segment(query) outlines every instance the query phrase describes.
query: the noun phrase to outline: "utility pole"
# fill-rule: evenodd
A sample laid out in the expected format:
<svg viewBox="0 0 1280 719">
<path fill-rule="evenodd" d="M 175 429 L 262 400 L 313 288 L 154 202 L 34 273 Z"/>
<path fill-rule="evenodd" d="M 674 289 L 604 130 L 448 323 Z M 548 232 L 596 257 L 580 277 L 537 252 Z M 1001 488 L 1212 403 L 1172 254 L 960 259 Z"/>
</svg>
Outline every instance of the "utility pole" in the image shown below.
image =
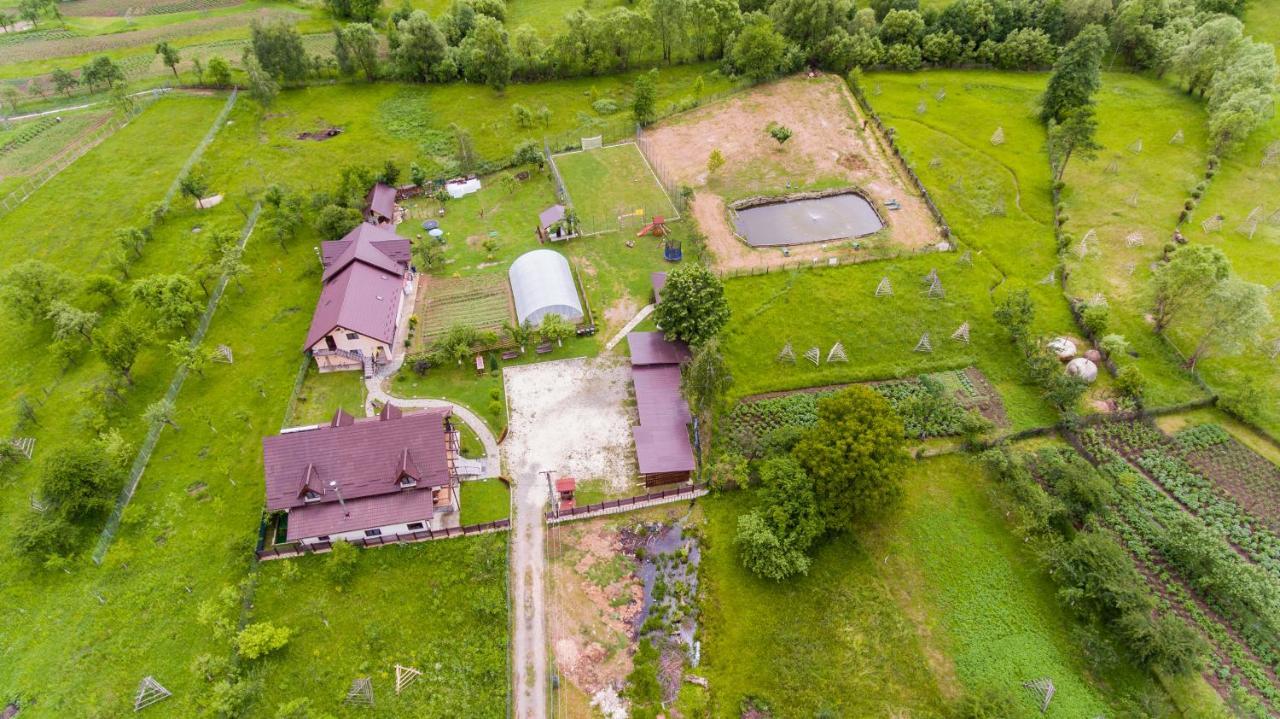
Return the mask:
<svg viewBox="0 0 1280 719">
<path fill-rule="evenodd" d="M 552 479 L 553 471 L 549 470 L 541 471 L 538 473 L 543 476 L 547 482 L 552 505 L 553 516 L 558 518 L 558 499 L 555 494 L 554 483 Z"/>
</svg>

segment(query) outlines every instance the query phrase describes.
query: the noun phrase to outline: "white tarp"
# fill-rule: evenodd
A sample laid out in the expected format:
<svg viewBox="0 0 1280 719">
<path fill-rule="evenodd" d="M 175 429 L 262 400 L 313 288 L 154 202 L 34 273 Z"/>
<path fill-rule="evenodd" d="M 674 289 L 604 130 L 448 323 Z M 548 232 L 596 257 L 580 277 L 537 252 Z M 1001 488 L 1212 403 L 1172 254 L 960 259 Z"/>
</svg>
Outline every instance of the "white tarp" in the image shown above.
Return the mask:
<svg viewBox="0 0 1280 719">
<path fill-rule="evenodd" d="M 469 179 L 448 181 L 445 185 L 446 192 L 453 198 L 457 199 L 480 190 L 481 188 L 481 181 L 477 178 L 471 178 Z"/>
<path fill-rule="evenodd" d="M 567 321 L 576 323 L 582 319 L 583 312 L 570 267 L 564 256 L 554 250 L 540 249 L 523 254 L 513 262 L 509 270 L 509 279 L 515 304 L 518 323 L 528 321 L 536 325 L 549 313 L 558 314 Z"/>
</svg>

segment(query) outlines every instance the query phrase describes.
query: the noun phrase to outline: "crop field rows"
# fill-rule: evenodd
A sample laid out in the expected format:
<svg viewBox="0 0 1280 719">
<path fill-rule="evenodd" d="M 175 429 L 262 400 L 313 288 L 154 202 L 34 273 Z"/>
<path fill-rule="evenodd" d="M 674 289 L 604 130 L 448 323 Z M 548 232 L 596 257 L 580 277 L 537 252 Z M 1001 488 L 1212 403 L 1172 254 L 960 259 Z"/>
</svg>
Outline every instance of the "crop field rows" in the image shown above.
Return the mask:
<svg viewBox="0 0 1280 719">
<path fill-rule="evenodd" d="M 513 311 L 505 273 L 489 273 L 461 278 L 429 278 L 422 289 L 415 311 L 420 323 L 418 346 L 424 348 L 455 326 L 462 325 L 482 331 L 499 332 L 505 323 L 513 321 Z"/>
<path fill-rule="evenodd" d="M 1209 424 L 1196 426 L 1180 432 L 1173 437 L 1187 462 L 1217 487 L 1235 500 L 1251 515 L 1263 522 L 1274 532 L 1280 532 L 1280 469 L 1237 440 L 1219 426 Z"/>
<path fill-rule="evenodd" d="M 1225 697 L 1237 703 L 1280 710 L 1280 692 L 1276 672 L 1280 670 L 1280 618 L 1273 603 L 1278 589 L 1274 578 L 1247 560 L 1223 538 L 1222 532 L 1194 515 L 1151 480 L 1143 476 L 1115 447 L 1137 448 L 1143 440 L 1138 438 L 1156 439 L 1143 431 L 1129 432 L 1124 424 L 1120 428 L 1088 429 L 1080 436 L 1085 449 L 1106 475 L 1113 477 L 1119 498 L 1109 523 L 1129 550 L 1148 567 L 1147 576 L 1168 602 L 1209 640 L 1214 649 L 1215 661 L 1207 676 Z"/>
<path fill-rule="evenodd" d="M 151 15 L 213 9 L 241 4 L 242 0 L 150 0 L 78 0 L 68 4 L 64 14 L 75 17 L 106 17 Z"/>
</svg>

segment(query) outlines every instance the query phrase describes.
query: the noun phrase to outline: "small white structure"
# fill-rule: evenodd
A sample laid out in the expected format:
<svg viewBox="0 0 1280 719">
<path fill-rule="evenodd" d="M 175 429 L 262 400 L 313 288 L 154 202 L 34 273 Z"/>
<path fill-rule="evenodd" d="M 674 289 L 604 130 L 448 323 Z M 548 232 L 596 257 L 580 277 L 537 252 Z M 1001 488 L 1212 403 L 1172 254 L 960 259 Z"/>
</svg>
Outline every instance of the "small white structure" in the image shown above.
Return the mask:
<svg viewBox="0 0 1280 719">
<path fill-rule="evenodd" d="M 1048 348 L 1056 354 L 1060 361 L 1066 361 L 1075 357 L 1077 353 L 1077 348 L 1074 342 L 1064 337 L 1058 337 L 1048 342 Z"/>
<path fill-rule="evenodd" d="M 509 269 L 509 280 L 519 323 L 529 322 L 537 326 L 547 314 L 556 313 L 572 324 L 583 319 L 583 311 L 572 272 L 566 258 L 558 252 L 547 249 L 538 249 L 524 254 L 515 260 Z"/>
<path fill-rule="evenodd" d="M 478 191 L 482 188 L 481 181 L 476 177 L 456 179 L 446 182 L 445 189 L 449 196 L 455 199 L 461 198 Z"/>
<path fill-rule="evenodd" d="M 1066 373 L 1070 376 L 1078 378 L 1088 383 L 1092 383 L 1096 380 L 1098 371 L 1097 365 L 1089 359 L 1082 357 L 1077 357 L 1066 364 Z"/>
</svg>

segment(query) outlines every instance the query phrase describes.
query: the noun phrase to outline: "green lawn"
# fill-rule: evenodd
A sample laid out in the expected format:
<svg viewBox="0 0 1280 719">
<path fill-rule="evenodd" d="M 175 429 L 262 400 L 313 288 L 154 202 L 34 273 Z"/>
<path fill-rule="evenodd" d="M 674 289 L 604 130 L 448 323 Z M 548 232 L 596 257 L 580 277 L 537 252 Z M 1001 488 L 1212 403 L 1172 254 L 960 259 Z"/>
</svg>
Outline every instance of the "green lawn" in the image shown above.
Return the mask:
<svg viewBox="0 0 1280 719">
<path fill-rule="evenodd" d="M 553 158 L 564 182 L 573 207 L 578 214 L 584 234 L 616 230 L 622 215 L 631 215 L 642 220 L 631 220 L 627 227 L 644 225 L 653 216 L 675 217 L 679 215 L 634 142 L 587 151 L 570 152 Z"/>
<path fill-rule="evenodd" d="M 110 113 L 98 109 L 66 113 L 57 117 L 47 117 L 11 123 L 8 128 L 0 130 L 0 148 L 12 141 L 21 143 L 0 155 L 0 198 L 15 189 L 52 159 L 109 117 Z"/>
<path fill-rule="evenodd" d="M 262 696 L 248 716 L 270 719 L 285 702 L 307 697 L 312 715 L 357 716 L 341 703 L 354 678 L 371 678 L 378 716 L 409 716 L 442 719 L 457 717 L 503 717 L 506 713 L 508 620 L 506 589 L 507 537 L 506 533 L 362 550 L 352 579 L 344 586 L 336 586 L 326 570 L 326 554 L 264 563 L 260 571 L 249 621 L 265 621 L 294 630 L 287 647 L 261 661 Z M 418 668 L 424 674 L 398 695 L 394 692 L 396 664 Z"/>
<path fill-rule="evenodd" d="M 293 427 L 328 422 L 339 408 L 357 417 L 364 417 L 365 389 L 364 381 L 360 372 L 339 372 L 321 373 L 310 363 L 305 381 L 295 398 L 291 414 L 286 421 Z"/>
<path fill-rule="evenodd" d="M 742 568 L 733 540 L 738 514 L 750 508 L 749 496 L 743 492 L 712 496 L 699 502 L 707 518 L 700 576 L 702 580 L 702 662 L 697 673 L 707 677 L 714 695 L 715 717 L 738 717 L 740 699 L 751 694 L 766 699 L 783 716 L 808 717 L 825 708 L 847 717 L 940 717 L 944 704 L 943 693 L 930 669 L 930 649 L 922 644 L 922 631 L 899 603 L 905 581 L 881 573 L 881 541 L 859 542 L 847 537 L 827 542 L 818 550 L 809 575 L 781 584 L 759 579 Z"/>
<path fill-rule="evenodd" d="M 993 306 L 989 289 L 1000 281 L 994 269 L 979 255 L 972 266 L 961 265 L 956 254 L 952 253 L 731 279 L 724 284 L 733 313 L 724 338 L 725 355 L 736 381 L 732 393 L 741 396 L 767 391 L 908 376 L 975 365 L 982 369 L 1004 399 L 1014 429 L 1053 423 L 1053 412 L 1040 400 L 1038 391 L 1024 384 L 1021 366 L 1004 330 L 992 320 Z M 929 299 L 923 277 L 935 268 L 947 294 L 943 299 Z M 844 345 L 849 362 L 825 363 L 827 353 L 837 340 Z M 970 324 L 969 344 L 949 338 L 964 321 Z M 793 364 L 775 359 L 788 341 L 799 361 Z M 875 297 L 876 287 L 886 275 L 894 288 L 892 296 Z M 801 356 L 816 345 L 824 361 L 816 367 Z M 930 334 L 931 353 L 914 350 L 924 333 Z"/>
<path fill-rule="evenodd" d="M 510 514 L 510 491 L 504 483 L 497 479 L 478 480 L 461 483 L 461 524 L 465 526 L 489 522 L 507 518 Z"/>
<path fill-rule="evenodd" d="M 1069 219 L 1063 228 L 1075 238 L 1063 257 L 1070 271 L 1068 293 L 1086 302 L 1100 293 L 1111 307 L 1109 332 L 1124 335 L 1139 355 L 1135 362 L 1149 383 L 1148 402 L 1154 406 L 1183 403 L 1203 396 L 1203 392 L 1180 367 L 1180 359 L 1167 343 L 1153 333 L 1143 318 L 1150 305 L 1151 264 L 1157 260 L 1173 231 L 1181 206 L 1203 174 L 1208 141 L 1202 104 L 1168 84 L 1153 79 L 1108 72 L 1098 96 L 1098 141 L 1103 147 L 1095 159 L 1075 158 L 1068 166 L 1062 200 Z M 1086 256 L 1080 257 L 1080 240 L 1092 230 L 1095 234 Z M 1135 231 L 1143 236 L 1143 245 L 1128 248 L 1126 238 Z M 1182 142 L 1170 142 L 1180 130 Z"/>
<path fill-rule="evenodd" d="M 737 515 L 751 506 L 749 493 L 715 495 L 701 503 L 707 518 L 703 563 L 703 665 L 700 670 L 710 679 L 717 716 L 736 717 L 740 698 L 753 693 L 786 710 L 785 716 L 809 716 L 826 707 L 841 716 L 942 716 L 947 702 L 962 693 L 989 688 L 1008 690 L 1020 703 L 1018 713 L 1004 719 L 1033 719 L 1042 715 L 1021 682 L 1050 676 L 1058 691 L 1045 717 L 1069 719 L 1116 714 L 1130 696 L 1165 694 L 1154 678 L 1123 663 L 1100 677 L 1091 672 L 1071 631 L 1073 622 L 1057 601 L 1054 586 L 988 496 L 992 488 L 981 469 L 969 459 L 954 455 L 911 464 L 903 505 L 877 528 L 828 540 L 820 546 L 808 576 L 779 584 L 757 579 L 742 568 L 732 540 Z M 1197 696 L 1189 687 L 1203 682 L 1177 682 L 1177 691 Z"/>
</svg>

